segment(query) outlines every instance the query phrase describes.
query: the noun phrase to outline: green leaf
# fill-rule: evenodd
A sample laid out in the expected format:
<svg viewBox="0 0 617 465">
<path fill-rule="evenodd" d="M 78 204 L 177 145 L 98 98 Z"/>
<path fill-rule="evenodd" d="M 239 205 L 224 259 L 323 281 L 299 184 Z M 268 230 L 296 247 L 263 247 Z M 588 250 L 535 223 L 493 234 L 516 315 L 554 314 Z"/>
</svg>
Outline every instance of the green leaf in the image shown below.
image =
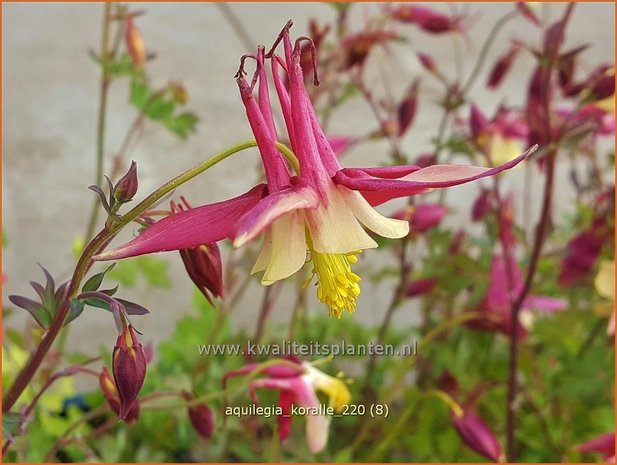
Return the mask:
<svg viewBox="0 0 617 465">
<path fill-rule="evenodd" d="M 166 127 L 178 136 L 183 139 L 187 137 L 190 132 L 195 132 L 195 127 L 199 119 L 196 115 L 190 112 L 184 112 L 174 117 L 167 119 L 164 123 Z"/>
<path fill-rule="evenodd" d="M 83 311 L 85 306 L 84 302 L 81 301 L 77 299 L 72 299 L 70 303 L 70 309 L 69 314 L 65 323 L 65 325 L 66 325 L 78 317 Z"/>
<path fill-rule="evenodd" d="M 27 420 L 21 415 L 16 413 L 10 412 L 5 412 L 2 416 L 2 432 L 3 440 L 8 440 L 19 434 L 22 424 Z"/>
<path fill-rule="evenodd" d="M 144 79 L 134 79 L 131 81 L 130 96 L 130 102 L 135 106 L 141 111 L 144 110 L 150 98 L 152 93 L 146 80 Z"/>
<path fill-rule="evenodd" d="M 146 115 L 151 119 L 155 121 L 162 121 L 170 118 L 173 113 L 175 106 L 172 100 L 166 99 L 163 95 L 159 93 L 152 96 L 147 104 L 143 109 Z"/>
<path fill-rule="evenodd" d="M 96 291 L 102 283 L 106 274 L 115 267 L 115 262 L 105 270 L 90 277 L 85 283 L 82 288 L 82 292 Z"/>
</svg>

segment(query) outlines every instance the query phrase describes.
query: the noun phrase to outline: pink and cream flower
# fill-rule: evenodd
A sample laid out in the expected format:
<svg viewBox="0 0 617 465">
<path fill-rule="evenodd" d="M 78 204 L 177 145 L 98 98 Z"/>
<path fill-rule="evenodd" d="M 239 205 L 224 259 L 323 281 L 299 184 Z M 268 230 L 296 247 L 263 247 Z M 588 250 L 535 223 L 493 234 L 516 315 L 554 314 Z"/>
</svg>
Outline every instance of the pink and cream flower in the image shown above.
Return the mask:
<svg viewBox="0 0 617 465">
<path fill-rule="evenodd" d="M 387 238 L 401 238 L 408 234 L 409 222 L 383 216 L 373 207 L 392 199 L 422 193 L 435 188 L 446 188 L 496 174 L 513 167 L 525 159 L 532 149 L 504 164 L 493 168 L 458 165 L 435 165 L 422 168 L 414 165 L 361 168 L 342 168 L 320 125 L 305 86 L 301 63 L 302 43 L 310 39 L 300 38 L 292 45 L 289 34 L 289 21 L 268 54 L 260 47 L 257 54 L 243 57 L 236 77 L 243 103 L 262 158 L 267 184 L 260 184 L 244 194 L 228 200 L 191 209 L 160 220 L 127 244 L 96 256 L 97 260 L 111 260 L 151 253 L 189 248 L 230 238 L 236 248 L 263 236 L 265 240 L 252 272 L 263 272 L 262 283 L 268 285 L 291 276 L 305 264 L 308 256 L 316 282 L 318 298 L 329 307 L 331 316 L 341 317 L 345 311 L 354 312 L 360 291 L 360 277 L 351 270 L 362 250 L 378 247 L 366 230 Z M 299 162 L 299 171 L 294 175 L 275 145 L 279 139 L 272 112 L 265 63 L 270 60 L 273 81 L 284 118 L 288 139 Z M 255 74 L 250 84 L 244 77 L 243 63 L 248 56 L 258 62 Z M 285 56 L 276 55 L 275 50 L 282 41 Z"/>
</svg>

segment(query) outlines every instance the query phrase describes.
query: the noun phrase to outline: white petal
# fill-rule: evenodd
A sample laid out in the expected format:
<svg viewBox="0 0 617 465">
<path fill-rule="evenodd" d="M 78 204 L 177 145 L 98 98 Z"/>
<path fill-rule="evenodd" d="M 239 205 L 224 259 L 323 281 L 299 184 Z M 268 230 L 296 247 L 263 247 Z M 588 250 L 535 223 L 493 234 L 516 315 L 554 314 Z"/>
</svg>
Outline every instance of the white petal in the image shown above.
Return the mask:
<svg viewBox="0 0 617 465">
<path fill-rule="evenodd" d="M 273 223 L 270 230 L 272 237 L 270 260 L 262 280 L 262 285 L 269 285 L 277 281 L 288 277 L 300 269 L 306 261 L 306 252 L 307 254 L 304 222 L 302 212 L 294 211 L 281 217 Z"/>
<path fill-rule="evenodd" d="M 345 199 L 347 192 L 336 186 L 332 186 L 328 193 L 328 203 L 326 207 L 320 206 L 315 210 L 305 211 L 314 249 L 318 252 L 340 254 L 377 247 L 377 243 L 365 232 L 349 207 Z"/>
<path fill-rule="evenodd" d="M 395 239 L 401 238 L 407 236 L 409 229 L 409 222 L 402 220 L 389 218 L 382 215 L 369 204 L 359 192 L 348 190 L 346 197 L 347 203 L 355 216 L 362 224 L 375 233 L 383 237 Z"/>
</svg>

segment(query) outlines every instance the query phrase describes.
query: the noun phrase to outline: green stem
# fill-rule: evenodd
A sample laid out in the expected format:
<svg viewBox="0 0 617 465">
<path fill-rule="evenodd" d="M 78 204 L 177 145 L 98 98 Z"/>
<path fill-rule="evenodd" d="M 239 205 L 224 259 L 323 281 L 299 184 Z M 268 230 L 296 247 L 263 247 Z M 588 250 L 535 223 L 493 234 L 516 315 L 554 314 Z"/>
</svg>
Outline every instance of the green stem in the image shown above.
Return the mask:
<svg viewBox="0 0 617 465">
<path fill-rule="evenodd" d="M 91 258 L 102 250 L 118 233 L 125 226 L 137 218 L 167 194 L 230 156 L 245 149 L 258 146 L 255 140 L 249 140 L 233 146 L 218 153 L 209 159 L 164 184 L 142 201 L 136 206 L 109 226 L 105 226 L 90 242 L 85 248 L 74 270 L 66 296 L 39 345 L 17 377 L 15 381 L 3 399 L 2 411 L 6 412 L 10 410 L 32 379 L 62 328 L 70 309 L 70 302 L 77 294 L 82 281 L 93 263 Z M 277 142 L 277 147 L 295 169 L 298 170 L 298 162 L 293 153 L 286 146 Z"/>
<path fill-rule="evenodd" d="M 99 100 L 98 121 L 97 126 L 96 159 L 96 165 L 95 184 L 101 186 L 103 179 L 105 137 L 106 119 L 106 115 L 109 85 L 111 80 L 104 67 L 102 67 Z M 111 3 L 105 3 L 104 8 L 102 33 L 101 42 L 101 57 L 102 63 L 106 63 L 110 54 L 109 47 L 109 42 L 111 19 Z M 93 202 L 84 240 L 86 243 L 92 238 L 97 221 L 100 203 L 97 197 Z"/>
</svg>

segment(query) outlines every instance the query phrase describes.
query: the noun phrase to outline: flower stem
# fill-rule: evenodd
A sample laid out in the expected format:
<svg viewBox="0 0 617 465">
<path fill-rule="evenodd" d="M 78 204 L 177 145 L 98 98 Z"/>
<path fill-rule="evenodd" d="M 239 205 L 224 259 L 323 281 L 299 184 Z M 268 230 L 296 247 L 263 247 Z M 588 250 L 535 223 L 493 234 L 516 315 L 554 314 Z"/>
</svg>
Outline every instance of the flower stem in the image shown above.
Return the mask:
<svg viewBox="0 0 617 465">
<path fill-rule="evenodd" d="M 101 75 L 98 117 L 96 143 L 96 164 L 95 185 L 101 185 L 103 180 L 103 174 L 105 139 L 106 116 L 109 85 L 111 80 L 105 68 L 102 66 Z M 101 43 L 101 62 L 105 64 L 110 54 L 109 45 L 109 40 L 111 24 L 111 3 L 105 3 L 104 7 Z M 91 211 L 84 239 L 87 242 L 92 238 L 98 217 L 99 207 L 99 199 L 96 197 L 92 204 Z"/>
<path fill-rule="evenodd" d="M 546 175 L 540 219 L 537 227 L 532 251 L 523 286 L 512 306 L 511 314 L 509 362 L 509 371 L 506 410 L 506 438 L 507 462 L 516 462 L 516 446 L 515 442 L 516 412 L 515 403 L 517 391 L 518 351 L 518 336 L 517 327 L 522 306 L 531 289 L 533 281 L 551 220 L 551 211 L 554 187 L 554 175 L 558 141 L 554 140 L 551 118 L 552 113 L 551 108 L 550 88 L 553 71 L 557 61 L 559 50 L 556 46 L 550 56 L 546 57 L 548 61 L 544 86 L 543 107 L 544 131 L 549 144 L 545 167 Z M 566 7 L 559 31 L 560 39 L 556 42 L 561 44 L 566 26 L 570 18 L 575 4 L 570 2 Z"/>
<path fill-rule="evenodd" d="M 258 146 L 255 140 L 248 140 L 240 143 L 218 153 L 209 159 L 164 184 L 144 199 L 140 203 L 109 226 L 107 225 L 91 240 L 82 253 L 74 270 L 67 293 L 42 340 L 26 364 L 22 369 L 3 399 L 2 411 L 6 412 L 10 410 L 32 379 L 62 328 L 70 309 L 70 301 L 78 294 L 80 285 L 92 264 L 91 258 L 102 250 L 124 227 L 137 218 L 167 194 L 230 156 L 245 149 Z M 277 146 L 281 152 L 288 160 L 292 166 L 297 167 L 298 162 L 294 154 L 285 146 L 277 141 Z"/>
</svg>

